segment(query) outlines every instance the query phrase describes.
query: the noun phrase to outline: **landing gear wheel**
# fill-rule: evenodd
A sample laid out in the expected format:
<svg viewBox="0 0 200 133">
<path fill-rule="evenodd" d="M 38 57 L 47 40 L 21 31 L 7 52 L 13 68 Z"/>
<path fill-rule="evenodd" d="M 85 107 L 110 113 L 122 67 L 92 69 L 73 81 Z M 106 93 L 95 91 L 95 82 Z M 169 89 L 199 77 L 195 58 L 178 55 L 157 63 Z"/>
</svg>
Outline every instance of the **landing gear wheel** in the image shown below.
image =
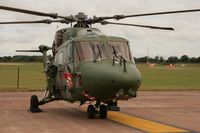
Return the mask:
<svg viewBox="0 0 200 133">
<path fill-rule="evenodd" d="M 30 101 L 30 107 L 29 111 L 33 113 L 41 112 L 43 111 L 39 108 L 39 104 L 38 97 L 36 95 L 32 95 Z"/>
<path fill-rule="evenodd" d="M 87 109 L 87 115 L 88 119 L 94 119 L 95 117 L 95 111 L 96 113 L 95 108 L 93 105 L 89 105 Z"/>
<path fill-rule="evenodd" d="M 106 119 L 107 117 L 107 106 L 105 105 L 100 105 L 99 115 L 100 119 Z"/>
</svg>

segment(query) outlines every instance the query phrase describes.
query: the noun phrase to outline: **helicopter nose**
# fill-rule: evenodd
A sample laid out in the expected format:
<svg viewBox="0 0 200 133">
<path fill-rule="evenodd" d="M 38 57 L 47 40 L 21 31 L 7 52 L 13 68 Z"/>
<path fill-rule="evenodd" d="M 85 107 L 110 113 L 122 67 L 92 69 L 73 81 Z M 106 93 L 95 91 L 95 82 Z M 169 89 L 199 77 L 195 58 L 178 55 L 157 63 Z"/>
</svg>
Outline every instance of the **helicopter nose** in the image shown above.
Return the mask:
<svg viewBox="0 0 200 133">
<path fill-rule="evenodd" d="M 117 97 L 121 97 L 125 95 L 128 95 L 130 97 L 136 97 L 136 92 L 140 86 L 141 82 L 141 77 L 140 73 L 136 67 L 135 65 L 131 64 L 127 64 L 127 72 L 119 71 L 116 73 L 112 75 L 114 76 L 110 77 L 111 83 L 112 86 L 116 88 L 116 91 L 118 91 L 116 94 Z"/>
<path fill-rule="evenodd" d="M 90 95 L 100 99 L 106 99 L 104 98 L 111 99 L 116 96 L 129 95 L 130 97 L 134 97 L 136 96 L 136 92 L 140 86 L 141 80 L 141 76 L 138 70 L 135 65 L 136 64 L 131 63 L 127 63 L 127 71 L 124 71 L 122 67 L 116 65 L 114 66 L 107 62 L 103 62 L 99 63 L 87 63 L 81 66 L 82 84 L 82 86 Z"/>
</svg>

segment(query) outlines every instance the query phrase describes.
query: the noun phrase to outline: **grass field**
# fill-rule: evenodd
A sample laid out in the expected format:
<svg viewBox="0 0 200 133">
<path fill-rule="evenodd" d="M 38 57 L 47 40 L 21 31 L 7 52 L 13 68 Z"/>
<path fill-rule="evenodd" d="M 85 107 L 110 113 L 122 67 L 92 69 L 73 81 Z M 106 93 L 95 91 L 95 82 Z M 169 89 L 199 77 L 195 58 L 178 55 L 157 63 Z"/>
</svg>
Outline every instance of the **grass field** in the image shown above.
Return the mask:
<svg viewBox="0 0 200 133">
<path fill-rule="evenodd" d="M 142 75 L 142 84 L 140 90 L 200 90 L 200 64 L 188 64 L 183 66 L 179 65 L 175 68 L 169 68 L 165 66 L 160 65 L 156 65 L 156 66 L 152 68 L 146 66 L 148 65 L 145 64 L 136 64 L 139 69 Z M 7 63 L 9 64 L 4 63 L 0 63 L 0 91 L 29 91 L 44 90 L 46 85 L 45 76 L 43 72 L 43 70 L 42 63 Z M 20 68 L 20 72 L 19 77 L 20 77 L 19 88 L 17 88 L 17 71 L 18 67 Z"/>
<path fill-rule="evenodd" d="M 168 66 L 162 65 L 157 65 L 154 67 L 147 67 L 147 65 L 145 64 L 137 64 L 137 66 L 139 69 L 141 73 L 142 77 L 142 85 L 140 89 L 141 90 L 200 90 L 200 64 L 194 64 L 178 65 L 177 64 L 175 68 L 169 68 Z"/>
<path fill-rule="evenodd" d="M 45 89 L 46 83 L 45 79 L 45 75 L 43 72 L 43 68 L 42 63 L 7 63 L 9 64 L 4 63 L 2 64 L 0 64 L 0 91 L 27 91 L 25 90 L 31 91 Z M 17 80 L 18 66 L 19 68 L 19 88 L 17 88 Z"/>
</svg>

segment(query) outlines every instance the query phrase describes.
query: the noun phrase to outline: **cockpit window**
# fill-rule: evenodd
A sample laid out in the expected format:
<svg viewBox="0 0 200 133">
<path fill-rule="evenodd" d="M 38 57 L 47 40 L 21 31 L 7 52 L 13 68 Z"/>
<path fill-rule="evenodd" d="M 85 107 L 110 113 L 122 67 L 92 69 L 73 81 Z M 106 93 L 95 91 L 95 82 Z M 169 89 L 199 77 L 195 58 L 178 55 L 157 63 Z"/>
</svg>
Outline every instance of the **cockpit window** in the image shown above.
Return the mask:
<svg viewBox="0 0 200 133">
<path fill-rule="evenodd" d="M 108 54 L 108 58 L 112 58 L 113 56 L 113 54 L 117 54 L 120 55 L 128 61 L 130 60 L 130 53 L 129 48 L 127 42 L 108 42 L 106 46 L 106 50 L 108 51 L 107 54 Z"/>
<path fill-rule="evenodd" d="M 104 49 L 105 49 L 103 44 L 99 42 L 78 42 L 76 45 L 78 54 L 81 60 L 88 61 L 88 60 L 92 60 L 97 59 L 95 60 L 106 58 L 105 52 Z"/>
<path fill-rule="evenodd" d="M 128 48 L 128 43 L 124 41 L 109 41 L 105 42 L 93 41 L 85 41 L 81 42 L 78 42 L 76 43 L 77 53 L 79 56 L 81 61 L 97 60 L 106 59 L 113 59 L 114 54 L 116 54 L 120 55 L 128 61 L 130 61 L 131 60 L 129 46 Z"/>
</svg>

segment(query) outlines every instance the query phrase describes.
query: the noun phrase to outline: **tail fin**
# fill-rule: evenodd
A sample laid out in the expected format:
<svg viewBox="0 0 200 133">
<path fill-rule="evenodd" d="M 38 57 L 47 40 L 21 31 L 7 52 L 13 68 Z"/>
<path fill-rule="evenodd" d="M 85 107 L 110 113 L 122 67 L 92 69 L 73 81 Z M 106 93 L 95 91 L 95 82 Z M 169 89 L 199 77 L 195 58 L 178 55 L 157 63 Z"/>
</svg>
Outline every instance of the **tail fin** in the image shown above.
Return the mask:
<svg viewBox="0 0 200 133">
<path fill-rule="evenodd" d="M 16 50 L 16 52 L 40 52 L 40 50 Z"/>
</svg>

